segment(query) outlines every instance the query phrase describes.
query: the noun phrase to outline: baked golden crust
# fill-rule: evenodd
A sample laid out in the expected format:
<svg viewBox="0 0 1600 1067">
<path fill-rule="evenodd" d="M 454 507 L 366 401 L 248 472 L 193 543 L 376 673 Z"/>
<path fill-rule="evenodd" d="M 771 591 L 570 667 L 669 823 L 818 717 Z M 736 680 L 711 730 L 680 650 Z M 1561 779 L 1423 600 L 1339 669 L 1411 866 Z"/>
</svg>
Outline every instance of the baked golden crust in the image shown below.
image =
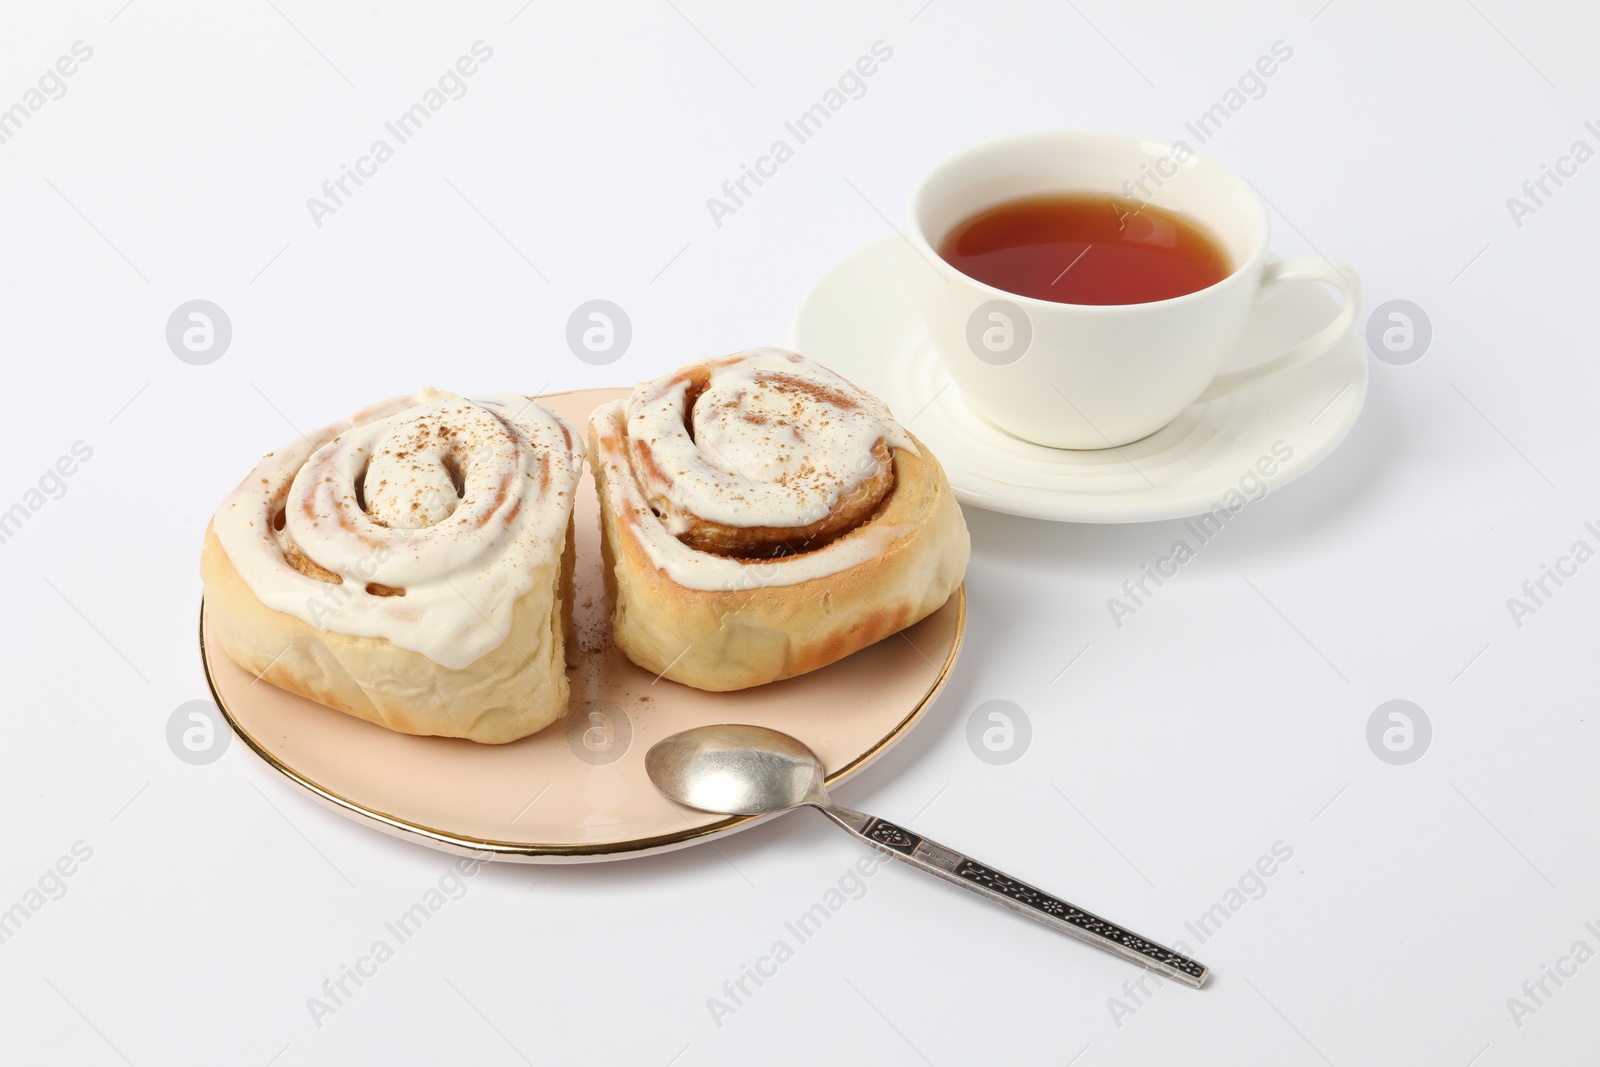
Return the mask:
<svg viewBox="0 0 1600 1067">
<path fill-rule="evenodd" d="M 320 630 L 297 617 L 265 606 L 244 582 L 208 524 L 201 560 L 206 612 L 225 653 L 247 671 L 280 688 L 401 733 L 465 738 L 486 744 L 503 744 L 539 731 L 564 715 L 568 698 L 564 650 L 571 633 L 572 530 L 570 517 L 564 550 L 536 576 L 535 588 L 516 602 L 507 641 L 462 669 L 453 669 L 385 640 Z"/>
<path fill-rule="evenodd" d="M 908 434 L 916 449 L 892 449 L 893 485 L 871 516 L 818 551 L 846 553 L 864 544 L 873 547 L 859 563 L 790 584 L 782 584 L 784 568 L 802 565 L 814 552 L 773 559 L 728 560 L 749 576 L 733 588 L 703 589 L 681 585 L 654 561 L 643 524 L 660 523 L 626 482 L 631 479 L 625 421 L 618 405 L 597 410 L 589 426 L 590 459 L 600 497 L 604 566 L 616 642 L 629 659 L 645 669 L 684 684 L 710 691 L 736 690 L 800 675 L 821 668 L 916 623 L 942 606 L 960 585 L 971 547 L 961 511 L 941 467 L 927 449 Z"/>
</svg>

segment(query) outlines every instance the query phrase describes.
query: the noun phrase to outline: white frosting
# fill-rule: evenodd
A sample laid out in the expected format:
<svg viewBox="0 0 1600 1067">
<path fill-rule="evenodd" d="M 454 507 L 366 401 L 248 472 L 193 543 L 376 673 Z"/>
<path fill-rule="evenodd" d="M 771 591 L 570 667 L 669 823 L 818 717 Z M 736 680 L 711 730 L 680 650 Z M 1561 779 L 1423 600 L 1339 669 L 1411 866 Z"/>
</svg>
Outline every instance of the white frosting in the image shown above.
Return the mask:
<svg viewBox="0 0 1600 1067">
<path fill-rule="evenodd" d="M 695 517 L 732 527 L 803 527 L 820 519 L 843 497 L 879 470 L 873 447 L 878 441 L 915 452 L 915 444 L 880 401 L 822 367 L 794 353 L 768 348 L 709 363 L 710 381 L 694 403 L 692 437 L 684 422 L 690 379 L 682 372 L 639 386 L 630 397 L 601 407 L 593 415 L 611 508 L 621 524 L 634 530 L 648 558 L 676 584 L 696 590 L 719 591 L 790 585 L 848 570 L 880 555 L 904 530 L 877 522 L 866 523 L 815 550 L 770 560 L 732 558 L 691 548 L 675 536 Z M 636 451 L 644 445 L 653 462 L 636 463 Z"/>
<path fill-rule="evenodd" d="M 264 604 L 328 631 L 387 640 L 450 668 L 463 668 L 507 640 L 515 602 L 532 590 L 536 569 L 561 553 L 582 461 L 578 433 L 568 422 L 524 396 L 461 398 L 429 389 L 385 402 L 270 453 L 224 502 L 214 518 L 214 530 L 239 575 Z M 342 579 L 334 585 L 303 573 L 290 562 L 297 554 Z"/>
<path fill-rule="evenodd" d="M 655 469 L 635 469 L 643 490 L 672 534 L 683 533 L 696 518 L 728 527 L 804 527 L 825 518 L 839 501 L 878 473 L 881 465 L 873 450 L 878 441 L 915 452 L 914 444 L 881 401 L 802 355 L 774 348 L 764 348 L 708 363 L 709 379 L 688 412 L 692 379 L 682 371 L 636 388 L 626 404 L 628 438 L 648 445 Z"/>
</svg>

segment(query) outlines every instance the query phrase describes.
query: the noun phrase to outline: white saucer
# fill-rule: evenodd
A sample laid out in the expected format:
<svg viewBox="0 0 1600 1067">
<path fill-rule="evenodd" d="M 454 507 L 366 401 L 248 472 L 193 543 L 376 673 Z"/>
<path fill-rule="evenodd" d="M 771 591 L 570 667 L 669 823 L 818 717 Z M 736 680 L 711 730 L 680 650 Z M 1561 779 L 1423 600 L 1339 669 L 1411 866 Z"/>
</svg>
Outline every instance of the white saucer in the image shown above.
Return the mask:
<svg viewBox="0 0 1600 1067">
<path fill-rule="evenodd" d="M 1078 451 L 1047 448 L 1011 437 L 975 413 L 947 375 L 921 327 L 913 296 L 912 272 L 931 269 L 899 234 L 889 234 L 854 252 L 823 275 L 801 301 L 790 329 L 790 346 L 886 400 L 895 414 L 939 457 L 961 502 L 992 510 L 1059 521 L 1110 523 L 1172 519 L 1230 506 L 1290 482 L 1315 466 L 1343 440 L 1361 412 L 1368 388 L 1367 358 L 1358 333 L 1353 329 L 1331 352 L 1303 367 L 1276 375 L 1227 397 L 1190 407 L 1177 420 L 1146 438 L 1117 449 Z M 1223 371 L 1252 364 L 1305 337 L 1332 318 L 1338 307 L 1333 295 L 1309 286 L 1285 286 L 1262 301 Z"/>
</svg>

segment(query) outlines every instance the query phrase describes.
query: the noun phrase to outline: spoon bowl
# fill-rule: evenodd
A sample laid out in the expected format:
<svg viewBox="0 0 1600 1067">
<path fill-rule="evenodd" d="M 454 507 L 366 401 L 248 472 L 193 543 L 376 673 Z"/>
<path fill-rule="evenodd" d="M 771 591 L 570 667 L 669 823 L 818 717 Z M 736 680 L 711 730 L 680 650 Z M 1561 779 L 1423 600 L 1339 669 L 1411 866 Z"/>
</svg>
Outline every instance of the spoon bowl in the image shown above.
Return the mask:
<svg viewBox="0 0 1600 1067">
<path fill-rule="evenodd" d="M 797 739 L 777 731 L 753 725 L 714 725 L 687 730 L 663 740 L 651 748 L 645 759 L 647 774 L 661 792 L 674 801 L 696 809 L 734 815 L 757 815 L 786 810 L 807 803 L 825 801 L 823 767 L 813 752 Z"/>
</svg>

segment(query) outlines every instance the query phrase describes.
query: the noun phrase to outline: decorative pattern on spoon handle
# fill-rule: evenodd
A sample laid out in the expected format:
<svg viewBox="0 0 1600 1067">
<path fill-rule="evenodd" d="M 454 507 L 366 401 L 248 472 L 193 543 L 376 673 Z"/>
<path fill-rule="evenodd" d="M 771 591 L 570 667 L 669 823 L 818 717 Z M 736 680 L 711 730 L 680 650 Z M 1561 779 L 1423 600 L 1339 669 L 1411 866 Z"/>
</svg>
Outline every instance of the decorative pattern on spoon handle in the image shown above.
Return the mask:
<svg viewBox="0 0 1600 1067">
<path fill-rule="evenodd" d="M 823 811 L 834 821 L 864 838 L 868 843 L 916 867 L 971 890 L 1056 929 L 1197 988 L 1204 984 L 1209 972 L 1205 965 L 1001 872 L 891 822 L 836 806 Z"/>
<path fill-rule="evenodd" d="M 1007 897 L 1085 932 L 1114 942 L 1152 961 L 1177 970 L 1198 981 L 1204 981 L 1208 972 L 1205 966 L 1190 958 L 1144 938 L 1126 929 L 968 859 L 964 859 L 955 871 L 957 876 Z"/>
<path fill-rule="evenodd" d="M 885 820 L 873 817 L 864 832 L 867 837 L 884 848 L 903 855 L 912 855 L 924 839 L 917 835 Z"/>
</svg>

